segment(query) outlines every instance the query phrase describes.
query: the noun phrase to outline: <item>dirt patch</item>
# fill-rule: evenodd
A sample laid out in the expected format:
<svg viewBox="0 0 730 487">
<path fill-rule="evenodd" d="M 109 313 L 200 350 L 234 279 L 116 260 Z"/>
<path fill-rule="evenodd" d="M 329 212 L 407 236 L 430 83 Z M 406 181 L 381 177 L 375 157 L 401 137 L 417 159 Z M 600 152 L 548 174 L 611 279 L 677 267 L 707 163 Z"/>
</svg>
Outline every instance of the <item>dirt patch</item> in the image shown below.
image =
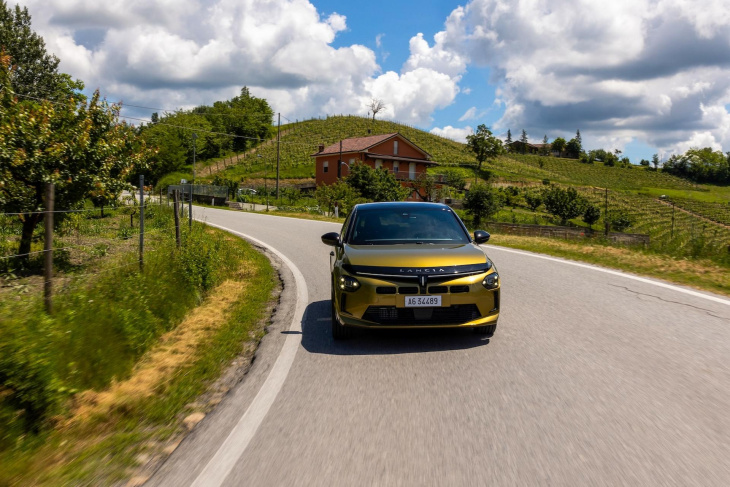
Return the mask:
<svg viewBox="0 0 730 487">
<path fill-rule="evenodd" d="M 121 382 L 115 383 L 108 389 L 100 392 L 86 391 L 77 395 L 71 417 L 69 421 L 73 423 L 92 416 L 103 415 L 114 409 L 122 407 L 129 401 L 136 401 L 154 394 L 159 384 L 171 377 L 174 371 L 190 360 L 195 353 L 199 343 L 215 329 L 225 322 L 226 311 L 239 299 L 246 287 L 246 282 L 228 280 L 218 286 L 210 295 L 201 306 L 195 309 L 173 330 L 163 335 L 159 344 L 145 354 L 135 368 L 130 378 Z"/>
</svg>

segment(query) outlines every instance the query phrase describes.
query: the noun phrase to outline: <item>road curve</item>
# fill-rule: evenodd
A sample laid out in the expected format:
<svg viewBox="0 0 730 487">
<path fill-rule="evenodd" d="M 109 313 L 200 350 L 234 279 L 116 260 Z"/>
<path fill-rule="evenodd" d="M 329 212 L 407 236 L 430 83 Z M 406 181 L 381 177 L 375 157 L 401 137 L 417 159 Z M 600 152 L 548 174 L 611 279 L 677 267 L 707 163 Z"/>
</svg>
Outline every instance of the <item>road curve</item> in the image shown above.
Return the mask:
<svg viewBox="0 0 730 487">
<path fill-rule="evenodd" d="M 491 341 L 465 330 L 445 331 L 361 332 L 352 340 L 335 344 L 329 333 L 329 249 L 320 243 L 320 234 L 338 229 L 334 224 L 223 210 L 196 209 L 196 217 L 251 237 L 281 252 L 294 269 L 282 268 L 286 288 L 280 308 L 248 377 L 193 431 L 147 484 L 152 485 L 661 485 L 730 486 L 730 300 L 624 274 L 492 246 L 486 246 L 502 277 L 502 309 L 497 333 Z M 306 309 L 299 323 L 296 317 L 296 272 L 306 280 Z M 283 376 L 279 361 L 293 341 L 296 349 Z M 247 438 L 239 437 L 237 430 L 247 430 Z M 257 424 L 245 418 L 257 415 Z"/>
</svg>

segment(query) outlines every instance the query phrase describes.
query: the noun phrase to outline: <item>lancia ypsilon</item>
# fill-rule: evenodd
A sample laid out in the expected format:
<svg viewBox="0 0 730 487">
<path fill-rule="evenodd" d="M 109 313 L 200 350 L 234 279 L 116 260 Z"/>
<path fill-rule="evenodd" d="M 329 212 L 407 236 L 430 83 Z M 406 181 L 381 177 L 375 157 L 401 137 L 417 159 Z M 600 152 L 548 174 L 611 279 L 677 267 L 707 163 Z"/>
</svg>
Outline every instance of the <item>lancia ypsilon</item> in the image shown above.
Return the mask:
<svg viewBox="0 0 730 487">
<path fill-rule="evenodd" d="M 490 235 L 484 231 L 475 231 L 472 237 L 458 215 L 447 205 L 433 203 L 397 202 L 393 203 L 368 203 L 355 206 L 347 218 L 340 232 L 326 233 L 321 240 L 334 248 L 330 255 L 332 298 L 332 333 L 335 339 L 348 337 L 353 327 L 398 328 L 465 327 L 488 336 L 494 335 L 499 315 L 500 301 L 500 278 L 494 265 L 479 245 L 488 241 Z"/>
</svg>

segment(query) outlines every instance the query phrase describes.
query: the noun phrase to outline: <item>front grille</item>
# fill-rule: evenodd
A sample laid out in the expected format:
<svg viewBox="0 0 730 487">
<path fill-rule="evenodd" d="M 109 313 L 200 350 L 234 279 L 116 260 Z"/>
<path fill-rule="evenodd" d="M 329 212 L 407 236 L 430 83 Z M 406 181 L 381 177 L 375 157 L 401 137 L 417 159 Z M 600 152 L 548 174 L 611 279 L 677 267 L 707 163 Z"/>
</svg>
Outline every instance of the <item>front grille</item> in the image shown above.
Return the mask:
<svg viewBox="0 0 730 487">
<path fill-rule="evenodd" d="M 475 304 L 469 304 L 465 305 L 455 305 L 448 307 L 424 308 L 397 308 L 393 306 L 370 306 L 361 319 L 373 322 L 382 325 L 399 325 L 403 326 L 414 325 L 449 325 L 465 323 L 476 319 L 480 317 L 478 309 Z"/>
<path fill-rule="evenodd" d="M 428 292 L 431 294 L 443 294 L 448 293 L 448 289 L 447 286 L 432 286 L 428 288 Z"/>
<path fill-rule="evenodd" d="M 379 286 L 381 287 L 376 287 L 376 293 L 379 294 L 394 294 L 396 293 L 396 289 L 397 288 L 393 287 Z"/>
<path fill-rule="evenodd" d="M 469 291 L 469 286 L 465 285 L 461 285 L 457 286 L 451 286 L 449 291 L 453 294 L 458 293 L 468 293 Z"/>
<path fill-rule="evenodd" d="M 419 288 L 417 287 L 399 287 L 398 291 L 400 295 L 401 294 L 418 294 L 419 292 Z"/>
</svg>

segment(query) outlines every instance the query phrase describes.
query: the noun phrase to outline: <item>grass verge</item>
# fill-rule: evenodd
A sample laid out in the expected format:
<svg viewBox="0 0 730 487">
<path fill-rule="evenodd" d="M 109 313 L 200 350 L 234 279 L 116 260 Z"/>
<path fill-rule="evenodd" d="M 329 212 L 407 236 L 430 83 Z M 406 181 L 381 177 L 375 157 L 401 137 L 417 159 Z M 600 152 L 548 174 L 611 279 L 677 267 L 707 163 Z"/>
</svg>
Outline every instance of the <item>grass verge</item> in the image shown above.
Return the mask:
<svg viewBox="0 0 730 487">
<path fill-rule="evenodd" d="M 204 233 L 226 244 L 196 247 L 202 258 L 215 261 L 232 269 L 213 281 L 202 266 L 192 266 L 186 270 L 186 275 L 200 284 L 207 282 L 210 289 L 197 296 L 198 307 L 186 314 L 151 344 L 126 374 L 112 378 L 108 385 L 70 395 L 63 408 L 37 431 L 21 431 L 18 426 L 0 428 L 3 438 L 0 453 L 0 485 L 108 485 L 126 481 L 140 466 L 164 457 L 169 453 L 186 429 L 185 420 L 195 413 L 204 413 L 222 398 L 227 386 L 218 384 L 212 392 L 209 388 L 229 363 L 243 352 L 250 358 L 257 343 L 263 335 L 268 306 L 277 280 L 268 259 L 245 242 L 217 230 L 205 229 Z M 108 308 L 129 306 L 123 301 L 107 301 Z M 199 397 L 206 390 L 210 396 L 207 401 L 200 402 Z M 165 299 L 167 308 L 176 306 L 176 300 Z M 219 251 L 225 254 L 225 258 L 214 254 Z M 11 418 L 6 407 L 2 413 Z M 8 393 L 8 389 L 0 390 L 0 395 Z"/>
<path fill-rule="evenodd" d="M 727 267 L 720 266 L 707 259 L 681 259 L 658 254 L 640 248 L 618 247 L 606 245 L 590 241 L 569 241 L 554 239 L 508 235 L 494 233 L 489 245 L 501 246 L 525 250 L 598 265 L 605 267 L 656 278 L 698 289 L 730 296 L 730 273 Z"/>
</svg>

